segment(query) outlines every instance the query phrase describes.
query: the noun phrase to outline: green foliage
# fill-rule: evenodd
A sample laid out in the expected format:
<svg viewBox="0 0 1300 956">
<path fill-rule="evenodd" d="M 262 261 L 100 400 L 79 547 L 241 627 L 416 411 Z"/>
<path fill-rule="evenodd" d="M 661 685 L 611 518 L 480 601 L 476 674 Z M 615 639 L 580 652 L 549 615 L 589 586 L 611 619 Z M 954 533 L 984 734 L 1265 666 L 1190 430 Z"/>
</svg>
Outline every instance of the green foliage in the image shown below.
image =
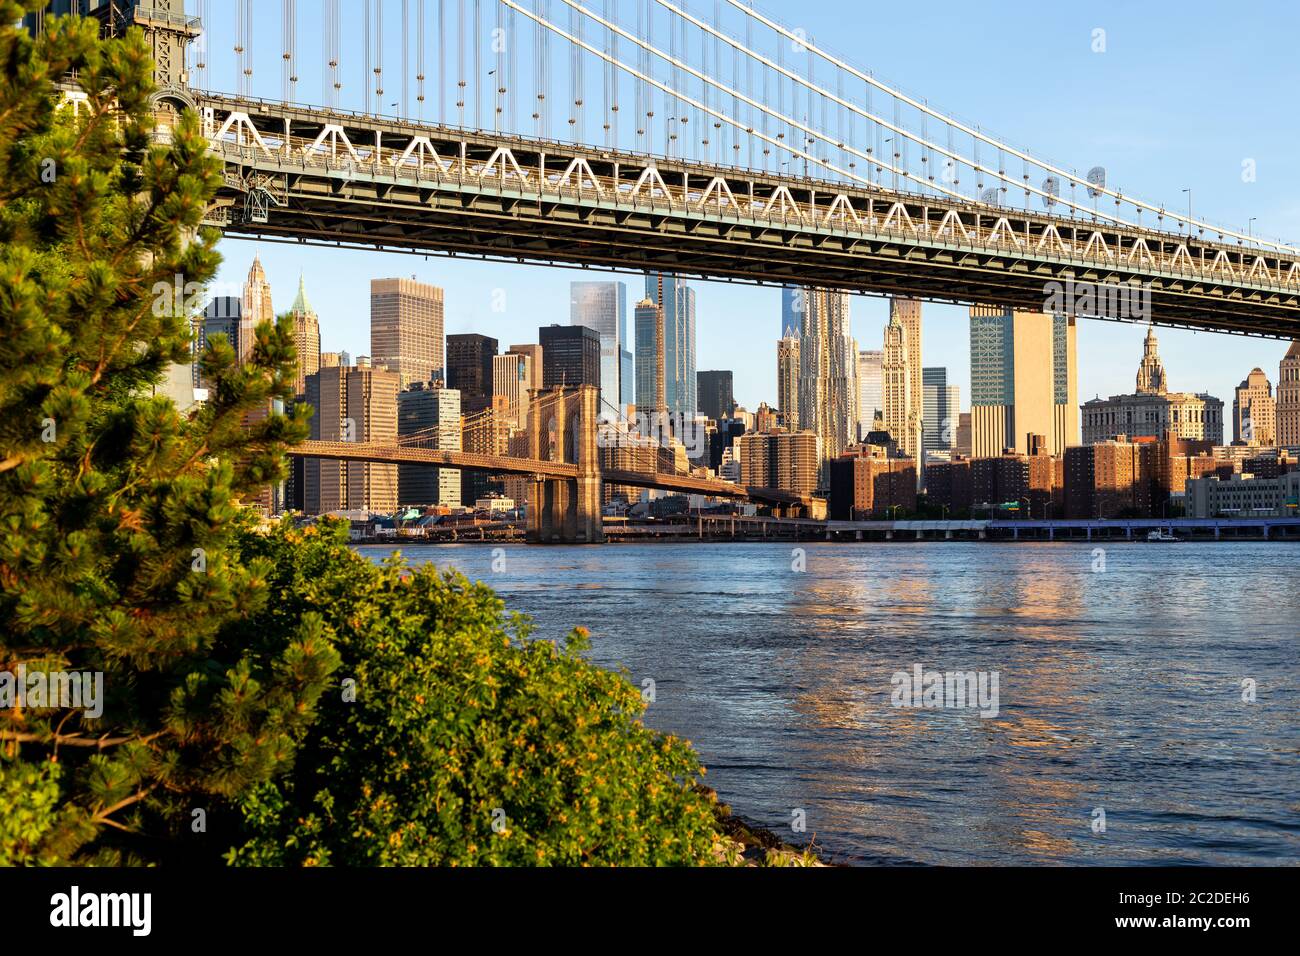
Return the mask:
<svg viewBox="0 0 1300 956">
<path fill-rule="evenodd" d="M 38 851 L 49 832 L 55 826 L 60 792 L 61 767 L 56 762 L 9 767 L 7 772 L 0 774 L 0 866 L 26 865 L 43 862 Z"/>
<path fill-rule="evenodd" d="M 166 137 L 155 137 L 153 65 L 141 32 L 102 42 L 91 18 L 55 19 L 37 40 L 14 26 L 24 5 L 0 0 L 0 219 L 0 619 L 0 672 L 27 668 L 103 673 L 105 708 L 98 720 L 73 707 L 35 706 L 0 710 L 0 811 L 13 831 L 15 859 L 53 863 L 151 859 L 137 835 L 174 832 L 189 807 L 236 797 L 286 767 L 337 658 L 318 620 L 308 618 L 239 646 L 218 638 L 223 623 L 254 613 L 267 602 L 266 565 L 232 558 L 232 539 L 244 520 L 239 502 L 284 473 L 284 447 L 307 436 L 304 416 L 265 415 L 273 399 L 289 398 L 295 359 L 290 326 L 264 324 L 249 359 L 241 364 L 220 339 L 201 357 L 213 398 L 197 412 L 183 415 L 169 399 L 152 394 L 171 365 L 191 359 L 194 296 L 217 270 L 216 234 L 200 228 L 204 211 L 221 182 L 220 162 L 211 156 L 193 113 L 176 114 Z M 56 85 L 72 72 L 84 99 L 79 110 L 67 104 Z"/>
<path fill-rule="evenodd" d="M 249 542 L 250 558 L 270 558 L 278 600 L 233 630 L 248 634 L 281 628 L 302 615 L 318 614 L 332 631 L 343 659 L 338 688 L 322 701 L 318 726 L 301 750 L 291 776 L 263 785 L 242 805 L 248 838 L 228 859 L 242 865 L 477 865 L 694 864 L 711 861 L 716 835 L 712 805 L 691 787 L 702 771 L 689 745 L 645 728 L 639 720 L 645 704 L 625 677 L 590 665 L 579 655 L 587 639 L 579 629 L 562 646 L 531 638 L 523 618 L 506 619 L 502 604 L 488 587 L 428 567 L 413 571 L 395 558 L 378 567 L 347 548 L 341 531 L 325 525 L 302 534 L 286 531 Z M 355 701 L 344 700 L 344 680 L 355 681 Z"/>
</svg>

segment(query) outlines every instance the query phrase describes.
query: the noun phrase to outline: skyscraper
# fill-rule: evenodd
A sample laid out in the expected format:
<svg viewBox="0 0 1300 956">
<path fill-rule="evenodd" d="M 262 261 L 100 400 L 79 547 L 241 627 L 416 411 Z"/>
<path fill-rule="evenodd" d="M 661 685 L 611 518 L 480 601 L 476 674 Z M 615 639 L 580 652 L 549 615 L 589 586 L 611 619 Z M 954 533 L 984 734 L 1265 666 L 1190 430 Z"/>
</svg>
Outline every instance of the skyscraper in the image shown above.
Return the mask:
<svg viewBox="0 0 1300 956">
<path fill-rule="evenodd" d="M 532 379 L 531 356 L 511 351 L 493 358 L 493 375 L 492 394 L 494 401 L 499 397 L 505 398 L 506 418 L 509 426 L 516 429 L 526 428 L 530 401 L 529 394 Z"/>
<path fill-rule="evenodd" d="M 1279 378 L 1276 394 L 1276 414 L 1277 444 L 1282 447 L 1292 448 L 1300 447 L 1300 340 L 1295 340 L 1291 344 L 1279 366 Z"/>
<path fill-rule="evenodd" d="M 422 383 L 413 383 L 408 389 L 398 394 L 398 434 L 403 436 L 425 432 L 429 440 L 422 446 L 442 450 L 461 450 L 461 427 L 460 396 L 456 390 L 432 386 Z M 451 507 L 460 506 L 462 499 L 461 471 L 418 464 L 401 463 L 398 467 L 399 507 L 436 505 Z"/>
<path fill-rule="evenodd" d="M 975 457 L 996 457 L 1009 447 L 1021 454 L 1029 454 L 1029 434 L 1046 436 L 1048 455 L 1062 455 L 1066 447 L 1079 445 L 1079 414 L 1077 402 L 1077 359 L 1075 319 L 989 306 L 975 306 L 970 311 L 972 436 L 972 452 Z"/>
<path fill-rule="evenodd" d="M 918 420 L 916 426 L 918 430 L 923 428 L 923 404 L 922 341 L 922 304 L 919 300 L 907 299 L 891 299 L 890 303 L 891 315 L 897 314 L 906 332 L 907 350 L 910 389 L 909 398 L 909 410 L 914 412 Z"/>
<path fill-rule="evenodd" d="M 781 300 L 782 304 L 782 312 L 780 338 L 798 338 L 801 331 L 805 297 L 804 290 L 796 287 L 787 286 L 782 288 Z"/>
<path fill-rule="evenodd" d="M 209 301 L 199 324 L 196 350 L 199 357 L 206 350 L 209 340 L 218 335 L 224 335 L 237 356 L 243 354 L 241 347 L 241 318 L 242 298 L 231 296 L 218 296 Z M 200 363 L 196 361 L 193 374 L 195 387 L 207 388 L 212 385 L 201 372 Z"/>
<path fill-rule="evenodd" d="M 782 426 L 789 431 L 797 431 L 799 427 L 799 382 L 800 360 L 800 339 L 796 336 L 785 336 L 777 342 L 778 408 Z"/>
<path fill-rule="evenodd" d="M 326 366 L 306 378 L 305 389 L 307 400 L 315 410 L 311 423 L 311 438 L 319 440 L 339 442 L 393 441 L 397 435 L 397 410 L 398 376 L 394 373 L 370 367 L 340 366 Z M 304 471 L 304 509 L 313 515 L 340 510 L 394 511 L 397 506 L 397 466 L 393 464 L 353 461 L 344 462 L 308 458 Z"/>
<path fill-rule="evenodd" d="M 885 429 L 904 457 L 917 458 L 920 450 L 920 414 L 911 405 L 912 386 L 911 382 L 912 374 L 908 359 L 907 331 L 898 312 L 892 309 L 884 334 L 884 344 L 882 360 L 883 423 Z"/>
<path fill-rule="evenodd" d="M 883 415 L 883 351 L 875 350 L 859 350 L 857 359 L 858 369 L 858 428 L 857 441 L 863 441 L 871 429 L 877 412 Z"/>
<path fill-rule="evenodd" d="M 666 372 L 663 363 L 665 331 L 665 323 L 662 309 L 648 296 L 638 304 L 635 310 L 635 376 L 636 380 L 635 401 L 638 411 L 644 415 L 666 410 Z"/>
<path fill-rule="evenodd" d="M 857 403 L 856 380 L 856 352 L 849 334 L 850 320 L 849 298 L 846 294 L 815 290 L 803 290 L 805 307 L 800 338 L 799 404 L 799 427 L 817 434 L 820 445 L 819 481 L 823 487 L 829 479 L 829 462 L 856 438 Z"/>
<path fill-rule="evenodd" d="M 403 387 L 414 382 L 426 382 L 445 375 L 444 320 L 444 294 L 441 288 L 411 279 L 388 278 L 371 280 L 370 338 L 372 362 L 398 374 Z"/>
<path fill-rule="evenodd" d="M 569 326 L 552 325 L 540 328 L 539 333 L 543 356 L 542 388 L 561 386 L 586 385 L 602 386 L 603 363 L 600 337 L 594 328 L 586 326 Z M 614 409 L 602 407 L 600 412 L 614 414 Z M 605 393 L 602 387 L 602 399 Z"/>
<path fill-rule="evenodd" d="M 476 333 L 450 335 L 446 337 L 446 387 L 459 390 L 461 395 L 462 413 L 467 415 L 483 411 L 491 406 L 492 359 L 498 352 L 498 340 Z"/>
<path fill-rule="evenodd" d="M 1276 408 L 1271 385 L 1265 373 L 1259 368 L 1254 368 L 1235 390 L 1234 405 L 1234 441 L 1269 448 L 1276 443 Z"/>
<path fill-rule="evenodd" d="M 507 350 L 508 354 L 522 355 L 528 357 L 528 379 L 524 389 L 536 391 L 542 387 L 542 378 L 543 356 L 542 347 L 537 344 L 520 344 L 510 346 Z"/>
<path fill-rule="evenodd" d="M 347 373 L 347 415 L 354 423 L 356 442 L 395 443 L 398 431 L 397 397 L 400 389 L 399 373 L 377 368 L 352 367 Z M 348 508 L 388 514 L 396 510 L 398 503 L 398 465 L 391 463 L 360 461 L 348 461 L 347 466 Z"/>
<path fill-rule="evenodd" d="M 602 411 L 608 411 L 623 405 L 624 385 L 622 378 L 623 357 L 626 353 L 627 335 L 626 285 L 621 282 L 572 282 L 570 286 L 571 294 L 571 325 L 592 328 L 598 333 L 600 344 L 600 374 Z"/>
<path fill-rule="evenodd" d="M 925 452 L 950 452 L 956 449 L 960 410 L 960 387 L 947 384 L 947 369 L 943 367 L 929 367 L 922 370 L 923 386 L 922 447 Z"/>
<path fill-rule="evenodd" d="M 664 330 L 663 354 L 665 377 L 665 397 L 668 411 L 690 420 L 695 417 L 697 407 L 696 382 L 696 326 L 695 291 L 679 277 L 669 274 L 653 273 L 646 276 L 646 297 L 663 308 Z"/>
<path fill-rule="evenodd" d="M 270 286 L 259 258 L 255 255 L 243 289 L 240 313 L 237 352 L 240 362 L 246 362 L 251 355 L 254 343 L 254 331 L 257 325 L 264 321 L 274 324 L 276 317 L 274 311 Z"/>
<path fill-rule="evenodd" d="M 735 404 L 733 386 L 733 372 L 728 370 L 709 370 L 697 372 L 697 390 L 700 413 L 714 421 L 719 421 L 730 416 Z"/>
<path fill-rule="evenodd" d="M 297 368 L 294 391 L 295 395 L 304 395 L 306 376 L 313 374 L 320 369 L 321 338 L 318 318 L 306 296 L 304 279 L 300 274 L 300 281 L 296 298 L 290 310 L 294 325 L 295 345 L 297 356 Z"/>
</svg>

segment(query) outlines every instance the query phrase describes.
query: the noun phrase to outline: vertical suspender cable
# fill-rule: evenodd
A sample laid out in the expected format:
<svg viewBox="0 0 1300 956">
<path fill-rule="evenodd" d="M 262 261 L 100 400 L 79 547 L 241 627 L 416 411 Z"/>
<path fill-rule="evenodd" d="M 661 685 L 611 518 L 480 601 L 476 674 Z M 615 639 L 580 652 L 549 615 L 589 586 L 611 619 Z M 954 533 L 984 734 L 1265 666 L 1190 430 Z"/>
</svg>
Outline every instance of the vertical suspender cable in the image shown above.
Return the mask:
<svg viewBox="0 0 1300 956">
<path fill-rule="evenodd" d="M 457 86 L 458 90 L 456 104 L 458 111 L 458 125 L 463 128 L 465 124 L 466 76 L 466 56 L 465 43 L 466 21 L 465 0 L 458 0 L 458 77 Z"/>
<path fill-rule="evenodd" d="M 290 102 L 289 77 L 291 70 L 290 62 L 291 56 L 289 50 L 291 29 L 290 24 L 289 0 L 281 0 L 282 26 L 282 101 Z"/>
<path fill-rule="evenodd" d="M 710 139 L 708 121 L 702 116 L 696 116 L 699 123 L 697 147 L 701 154 L 699 158 L 705 161 L 709 159 L 710 145 Z M 700 70 L 706 75 L 718 75 L 717 64 L 710 65 L 710 54 L 707 34 L 700 30 Z M 701 92 L 706 110 L 711 107 L 711 90 L 708 84 L 701 84 Z M 684 55 L 689 61 L 689 49 L 684 46 Z M 684 9 L 686 5 L 686 0 L 682 0 Z"/>
<path fill-rule="evenodd" d="M 508 72 L 506 85 L 507 130 L 513 134 L 518 134 L 520 130 L 517 124 L 517 106 L 519 99 L 519 90 L 517 84 L 517 66 L 521 51 L 517 26 L 517 13 L 512 6 L 507 15 L 507 37 L 511 48 L 507 55 L 507 68 Z"/>
<path fill-rule="evenodd" d="M 729 133 L 732 145 L 731 155 L 728 160 L 733 166 L 739 167 L 741 146 L 740 131 L 732 127 Z M 732 81 L 733 89 L 740 90 L 741 86 L 740 64 L 741 58 L 738 52 L 733 48 L 729 48 L 732 67 Z M 732 116 L 738 119 L 741 115 L 739 97 L 732 96 Z M 720 29 L 722 25 L 721 3 L 715 0 L 715 24 Z"/>
<path fill-rule="evenodd" d="M 245 9 L 244 18 L 246 39 L 244 45 L 246 51 L 245 55 L 246 95 L 252 95 L 253 66 L 253 27 L 252 0 L 244 0 Z"/>
<path fill-rule="evenodd" d="M 401 44 L 401 93 L 400 104 L 401 116 L 409 119 L 410 113 L 409 102 L 409 49 L 410 43 L 409 0 L 402 0 L 401 7 L 402 11 Z"/>
<path fill-rule="evenodd" d="M 447 64 L 446 51 L 445 0 L 438 0 L 437 10 L 438 22 L 438 28 L 437 32 L 439 45 L 438 60 L 438 81 L 437 90 L 438 96 L 435 117 L 440 124 L 447 125 L 447 99 L 446 92 Z"/>
<path fill-rule="evenodd" d="M 385 105 L 383 101 L 383 63 L 384 55 L 383 20 L 384 0 L 376 0 L 376 63 L 375 70 L 376 92 L 375 114 L 379 115 L 384 112 Z"/>
<path fill-rule="evenodd" d="M 494 85 L 494 130 L 501 133 L 504 119 L 505 99 L 508 89 L 505 79 L 505 53 L 507 38 L 505 27 L 505 6 L 498 3 L 496 7 L 497 12 L 496 23 L 493 39 L 493 48 L 496 55 L 494 74 L 496 81 Z"/>
<path fill-rule="evenodd" d="M 244 42 L 245 29 L 244 24 L 245 6 L 242 0 L 235 0 L 235 42 L 233 48 L 235 54 L 238 90 L 241 95 L 246 95 L 245 51 Z"/>
<path fill-rule="evenodd" d="M 322 30 L 326 68 L 323 77 L 323 92 L 326 105 L 332 108 L 337 108 L 339 104 L 339 92 L 341 88 L 338 69 L 339 65 L 339 0 L 323 0 L 322 19 L 323 23 Z"/>
<path fill-rule="evenodd" d="M 197 13 L 202 29 L 197 41 L 194 45 L 195 56 L 194 73 L 194 84 L 198 89 L 207 89 L 207 46 L 209 34 L 209 26 L 207 18 L 207 0 L 197 0 Z"/>
<path fill-rule="evenodd" d="M 603 63 L 603 92 L 602 103 L 604 142 L 607 149 L 612 147 L 613 114 L 612 110 L 616 109 L 613 98 L 614 94 L 612 83 L 614 75 L 614 69 L 611 61 L 613 57 L 613 30 L 605 27 L 605 53 L 610 58 Z M 604 0 L 602 12 L 605 20 L 609 22 L 611 13 L 609 0 Z"/>
<path fill-rule="evenodd" d="M 669 156 L 673 156 L 673 147 L 678 138 L 677 128 L 680 124 L 681 103 L 677 96 L 665 94 L 666 151 Z M 669 10 L 668 19 L 669 51 L 674 60 L 678 59 L 677 34 L 677 27 L 673 18 L 674 14 Z M 668 70 L 669 88 L 675 92 L 680 88 L 680 70 L 672 65 Z"/>
<path fill-rule="evenodd" d="M 638 78 L 636 82 L 637 112 L 637 146 L 647 153 L 653 153 L 653 109 L 652 94 L 644 79 Z M 650 0 L 638 0 L 638 38 L 648 42 L 649 19 L 652 15 Z M 642 77 L 649 75 L 649 52 L 642 46 L 638 46 L 638 71 Z"/>
<path fill-rule="evenodd" d="M 778 116 L 786 115 L 785 100 L 785 81 L 784 77 L 785 45 L 784 41 L 778 36 L 776 46 L 778 71 L 775 79 L 777 102 L 777 110 Z M 782 121 L 776 121 L 775 140 L 784 141 L 786 133 Z M 778 165 L 776 171 L 780 172 L 779 157 L 774 160 Z M 765 96 L 763 102 L 770 103 L 769 99 Z M 766 118 L 764 124 L 766 130 Z"/>
<path fill-rule="evenodd" d="M 481 0 L 473 0 L 473 9 L 474 19 L 472 39 L 474 55 L 473 60 L 474 114 L 475 128 L 479 130 L 483 129 L 482 112 L 482 90 L 484 77 L 481 62 L 482 40 Z"/>
<path fill-rule="evenodd" d="M 544 102 L 544 74 L 543 61 L 544 39 L 547 32 L 541 24 L 535 20 L 533 24 L 534 32 L 533 52 L 534 66 L 534 111 L 532 115 L 535 125 L 536 134 L 540 139 L 543 134 L 542 113 Z M 533 12 L 540 17 L 541 11 L 541 0 L 533 0 Z"/>
<path fill-rule="evenodd" d="M 372 58 L 373 54 L 372 25 L 372 0 L 364 0 L 363 15 L 363 45 L 364 49 L 363 68 L 363 88 L 362 111 L 368 113 L 372 100 L 373 77 Z"/>
<path fill-rule="evenodd" d="M 755 139 L 753 135 L 754 125 L 754 107 L 746 103 L 748 151 L 748 165 L 751 169 L 755 168 L 754 157 Z M 749 55 L 745 55 L 747 76 L 746 91 L 747 96 L 752 99 L 756 93 L 753 77 L 754 65 L 754 58 Z M 746 17 L 746 46 L 747 50 L 753 50 L 753 21 L 752 17 Z"/>
<path fill-rule="evenodd" d="M 582 121 L 582 82 L 581 49 L 576 42 L 570 45 L 570 66 L 569 71 L 571 108 L 569 121 L 571 136 L 575 143 L 580 142 L 583 136 Z M 569 7 L 569 21 L 570 31 L 578 40 L 582 40 L 582 21 L 575 9 Z"/>
<path fill-rule="evenodd" d="M 425 12 L 427 0 L 418 0 L 417 15 L 416 77 L 417 83 L 417 117 L 422 123 L 424 118 L 423 113 L 425 98 Z"/>
<path fill-rule="evenodd" d="M 760 111 L 760 118 L 762 127 L 763 143 L 763 167 L 766 172 L 770 169 L 771 147 L 769 137 L 769 120 L 767 111 Z M 771 98 L 769 89 L 772 71 L 765 63 L 761 65 L 763 81 L 763 96 L 761 102 L 765 104 L 770 104 Z"/>
</svg>

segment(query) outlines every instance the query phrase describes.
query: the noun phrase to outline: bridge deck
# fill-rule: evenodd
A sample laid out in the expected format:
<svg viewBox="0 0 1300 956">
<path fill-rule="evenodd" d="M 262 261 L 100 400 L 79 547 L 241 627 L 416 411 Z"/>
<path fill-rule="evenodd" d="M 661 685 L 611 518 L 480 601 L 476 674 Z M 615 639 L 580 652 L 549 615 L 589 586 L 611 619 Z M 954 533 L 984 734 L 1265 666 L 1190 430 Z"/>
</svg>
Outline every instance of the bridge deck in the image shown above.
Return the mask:
<svg viewBox="0 0 1300 956">
<path fill-rule="evenodd" d="M 840 289 L 1045 310 L 1055 283 L 1075 282 L 1150 292 L 1096 309 L 1107 317 L 1233 332 L 1300 338 L 1300 258 L 1293 250 L 1250 246 L 1150 228 L 1141 229 L 999 206 L 688 162 L 551 141 L 468 131 L 198 93 L 213 148 L 227 162 L 227 185 L 214 220 L 234 234 L 637 270 L 658 270 L 772 284 L 797 282 Z M 1064 290 L 1062 311 L 1089 315 L 1088 303 Z"/>
<path fill-rule="evenodd" d="M 577 466 L 567 463 L 387 444 L 309 440 L 288 449 L 289 456 L 333 460 L 415 464 L 525 476 L 533 478 L 574 479 L 580 476 Z M 606 483 L 722 498 L 747 499 L 763 503 L 787 506 L 812 504 L 812 498 L 777 489 L 740 486 L 730 482 L 671 474 L 650 474 L 625 470 L 607 470 L 600 474 Z"/>
</svg>

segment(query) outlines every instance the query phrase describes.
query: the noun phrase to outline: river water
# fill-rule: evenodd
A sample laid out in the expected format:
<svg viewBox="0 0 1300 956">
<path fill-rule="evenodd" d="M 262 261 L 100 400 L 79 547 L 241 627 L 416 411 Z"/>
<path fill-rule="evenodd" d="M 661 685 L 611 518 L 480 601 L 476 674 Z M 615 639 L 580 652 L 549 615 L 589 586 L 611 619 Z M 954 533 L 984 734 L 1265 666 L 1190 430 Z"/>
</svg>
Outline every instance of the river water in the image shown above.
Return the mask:
<svg viewBox="0 0 1300 956">
<path fill-rule="evenodd" d="M 592 630 L 594 662 L 627 670 L 632 681 L 655 692 L 646 723 L 692 741 L 708 770 L 706 780 L 738 814 L 800 843 L 812 836 L 830 859 L 855 864 L 1274 864 L 1300 861 L 1300 545 L 1283 543 L 1130 544 L 934 542 L 871 544 L 674 544 L 504 548 L 500 553 L 479 544 L 404 547 L 409 561 L 454 568 L 494 586 L 510 608 L 533 616 L 539 637 L 558 638 L 577 624 Z M 998 708 L 978 707 L 895 692 L 896 674 L 912 674 L 925 671 L 977 673 L 991 696 L 995 676 Z M 379 561 L 390 549 L 367 546 L 360 551 Z"/>
</svg>

